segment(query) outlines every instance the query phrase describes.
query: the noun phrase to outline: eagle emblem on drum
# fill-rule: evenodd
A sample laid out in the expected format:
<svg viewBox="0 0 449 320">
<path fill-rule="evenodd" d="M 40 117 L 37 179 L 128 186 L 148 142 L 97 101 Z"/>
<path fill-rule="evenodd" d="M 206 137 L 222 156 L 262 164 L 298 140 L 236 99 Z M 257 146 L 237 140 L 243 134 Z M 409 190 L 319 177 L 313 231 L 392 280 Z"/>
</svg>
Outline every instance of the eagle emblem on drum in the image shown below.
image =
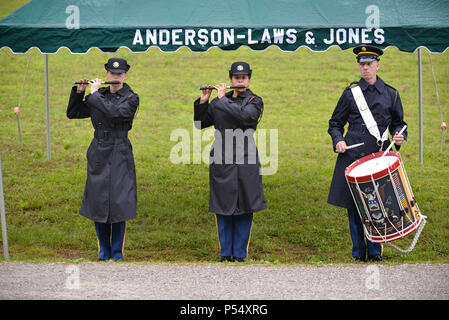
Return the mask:
<svg viewBox="0 0 449 320">
<path fill-rule="evenodd" d="M 376 223 L 383 223 L 384 219 L 381 208 L 379 203 L 379 199 L 377 198 L 376 191 L 374 188 L 370 187 L 363 190 L 365 191 L 360 190 L 362 195 L 366 200 L 367 207 L 372 218 Z M 379 186 L 378 182 L 376 185 L 376 189 L 377 189 L 381 198 L 384 196 L 384 191 L 385 185 Z M 381 202 L 384 199 L 380 199 Z"/>
</svg>

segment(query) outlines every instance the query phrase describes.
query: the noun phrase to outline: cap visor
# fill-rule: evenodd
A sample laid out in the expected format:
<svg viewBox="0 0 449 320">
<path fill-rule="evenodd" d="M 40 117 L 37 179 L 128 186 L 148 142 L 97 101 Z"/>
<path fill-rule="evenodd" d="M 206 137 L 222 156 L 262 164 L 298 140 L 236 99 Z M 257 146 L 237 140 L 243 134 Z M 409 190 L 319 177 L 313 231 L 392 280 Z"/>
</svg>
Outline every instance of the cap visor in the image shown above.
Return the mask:
<svg viewBox="0 0 449 320">
<path fill-rule="evenodd" d="M 374 58 L 360 58 L 358 61 L 358 63 L 362 63 L 367 62 L 378 61 Z"/>
<path fill-rule="evenodd" d="M 231 75 L 249 75 L 250 73 L 242 71 L 240 72 L 232 72 Z"/>
<path fill-rule="evenodd" d="M 111 72 L 118 73 L 125 73 L 128 71 L 121 69 L 110 69 L 106 68 L 106 70 Z"/>
</svg>

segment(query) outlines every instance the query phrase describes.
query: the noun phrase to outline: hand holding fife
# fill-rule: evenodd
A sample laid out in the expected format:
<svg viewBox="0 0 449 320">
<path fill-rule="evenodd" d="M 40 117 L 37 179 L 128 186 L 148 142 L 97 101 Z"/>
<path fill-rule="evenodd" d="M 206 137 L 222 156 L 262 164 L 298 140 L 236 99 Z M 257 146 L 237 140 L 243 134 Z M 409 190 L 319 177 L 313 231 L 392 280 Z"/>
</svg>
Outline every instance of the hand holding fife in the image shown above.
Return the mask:
<svg viewBox="0 0 449 320">
<path fill-rule="evenodd" d="M 337 143 L 335 148 L 337 153 L 342 153 L 346 152 L 346 146 L 347 148 L 345 141 L 342 140 Z"/>
<path fill-rule="evenodd" d="M 200 98 L 200 102 L 201 104 L 205 103 L 209 100 L 212 90 L 210 89 L 205 89 L 207 90 L 202 90 L 202 92 Z M 206 87 L 210 87 L 210 85 L 206 85 L 208 86 L 204 86 Z"/>
<path fill-rule="evenodd" d="M 217 93 L 218 97 L 219 98 L 223 98 L 221 97 L 225 96 L 227 88 L 227 84 L 225 83 L 221 83 L 213 87 L 217 88 L 216 89 L 218 94 Z"/>
<path fill-rule="evenodd" d="M 90 80 L 89 82 L 91 85 L 91 94 L 97 91 L 100 87 L 102 83 L 102 80 L 98 78 L 97 78 L 93 80 Z"/>
<path fill-rule="evenodd" d="M 77 92 L 80 93 L 85 91 L 87 86 L 87 84 L 78 84 L 77 87 Z M 86 78 L 82 79 L 81 78 L 80 82 L 88 82 L 88 79 Z"/>
</svg>

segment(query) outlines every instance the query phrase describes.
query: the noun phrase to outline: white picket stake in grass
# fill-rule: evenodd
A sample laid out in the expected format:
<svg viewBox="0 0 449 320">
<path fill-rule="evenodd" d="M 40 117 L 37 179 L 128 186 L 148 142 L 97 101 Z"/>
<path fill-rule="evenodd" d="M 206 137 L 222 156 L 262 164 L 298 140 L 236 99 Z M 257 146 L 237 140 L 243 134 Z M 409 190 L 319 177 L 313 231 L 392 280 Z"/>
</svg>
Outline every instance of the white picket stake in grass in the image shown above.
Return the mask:
<svg viewBox="0 0 449 320">
<path fill-rule="evenodd" d="M 2 233 L 2 237 L 4 256 L 5 260 L 9 260 L 8 247 L 7 230 L 6 225 L 5 208 L 4 203 L 3 184 L 1 164 L 1 153 L 0 155 L 0 207 L 1 219 Z"/>
</svg>

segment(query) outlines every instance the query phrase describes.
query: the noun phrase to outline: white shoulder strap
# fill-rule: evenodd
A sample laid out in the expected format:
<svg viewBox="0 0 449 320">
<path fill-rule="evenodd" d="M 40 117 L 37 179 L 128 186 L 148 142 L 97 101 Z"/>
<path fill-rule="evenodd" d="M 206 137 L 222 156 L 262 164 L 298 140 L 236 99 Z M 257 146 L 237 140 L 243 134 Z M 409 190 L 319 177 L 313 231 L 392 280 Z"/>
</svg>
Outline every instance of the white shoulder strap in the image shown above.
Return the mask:
<svg viewBox="0 0 449 320">
<path fill-rule="evenodd" d="M 388 139 L 388 127 L 385 131 L 381 138 L 380 132 L 371 112 L 364 97 L 363 93 L 359 85 L 351 88 L 351 91 L 355 100 L 357 106 L 365 123 L 365 124 L 371 135 L 372 135 L 376 138 L 378 145 L 382 146 L 383 142 Z"/>
</svg>

